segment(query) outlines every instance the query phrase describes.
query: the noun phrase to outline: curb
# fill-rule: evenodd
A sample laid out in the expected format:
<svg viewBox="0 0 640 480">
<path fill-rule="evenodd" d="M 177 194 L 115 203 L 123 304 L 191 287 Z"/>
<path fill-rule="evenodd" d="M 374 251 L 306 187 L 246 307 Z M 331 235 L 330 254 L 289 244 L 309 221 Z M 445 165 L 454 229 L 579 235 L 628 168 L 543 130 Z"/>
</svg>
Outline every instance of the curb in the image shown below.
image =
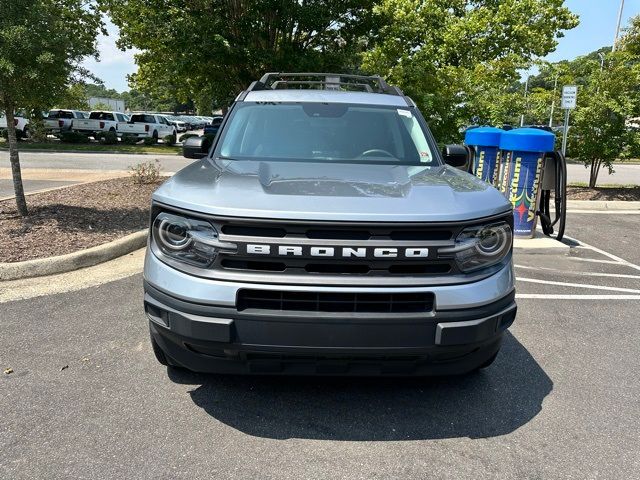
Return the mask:
<svg viewBox="0 0 640 480">
<path fill-rule="evenodd" d="M 58 274 L 96 265 L 130 253 L 146 246 L 148 233 L 146 229 L 105 244 L 64 255 L 18 262 L 6 263 L 0 263 L 0 281 L 12 280 Z"/>
<path fill-rule="evenodd" d="M 640 210 L 640 201 L 609 201 L 587 200 L 567 200 L 567 211 L 576 210 L 592 210 L 596 211 L 617 210 L 617 211 L 624 210 Z"/>
<path fill-rule="evenodd" d="M 65 153 L 78 154 L 97 154 L 120 155 L 144 155 L 167 156 L 181 156 L 181 152 L 169 153 L 161 153 L 139 152 L 117 151 L 73 150 L 40 149 L 24 149 L 19 152 L 22 153 L 54 153 L 61 154 Z M 9 152 L 8 148 L 4 147 L 0 147 L 0 152 L 3 151 Z"/>
</svg>

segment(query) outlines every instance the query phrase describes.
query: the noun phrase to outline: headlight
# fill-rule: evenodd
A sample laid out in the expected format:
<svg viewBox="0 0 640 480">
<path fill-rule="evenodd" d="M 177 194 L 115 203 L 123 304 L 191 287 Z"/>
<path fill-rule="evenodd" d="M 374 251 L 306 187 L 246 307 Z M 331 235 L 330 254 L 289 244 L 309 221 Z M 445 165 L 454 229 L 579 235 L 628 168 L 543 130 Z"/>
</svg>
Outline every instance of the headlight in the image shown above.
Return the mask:
<svg viewBox="0 0 640 480">
<path fill-rule="evenodd" d="M 232 250 L 237 247 L 233 244 L 228 244 L 219 241 L 217 231 L 209 222 L 178 215 L 162 212 L 155 217 L 152 229 L 153 240 L 162 253 L 168 257 L 185 263 L 204 268 L 211 265 L 220 249 Z"/>
<path fill-rule="evenodd" d="M 460 270 L 464 272 L 470 272 L 478 269 L 487 267 L 498 263 L 506 257 L 510 251 L 512 246 L 512 230 L 508 223 L 504 222 L 470 227 L 463 230 L 456 239 L 456 246 L 439 250 L 439 254 L 453 254 Z"/>
</svg>

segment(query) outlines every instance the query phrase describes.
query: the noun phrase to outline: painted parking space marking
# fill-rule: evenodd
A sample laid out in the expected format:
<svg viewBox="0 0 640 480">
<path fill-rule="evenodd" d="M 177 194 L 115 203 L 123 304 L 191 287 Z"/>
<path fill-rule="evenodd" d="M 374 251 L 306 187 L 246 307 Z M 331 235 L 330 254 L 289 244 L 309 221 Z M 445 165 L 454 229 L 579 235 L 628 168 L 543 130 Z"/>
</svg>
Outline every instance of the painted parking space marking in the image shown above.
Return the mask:
<svg viewBox="0 0 640 480">
<path fill-rule="evenodd" d="M 591 295 L 569 294 L 516 294 L 516 299 L 539 299 L 562 300 L 640 300 L 640 295 Z"/>
<path fill-rule="evenodd" d="M 562 286 L 576 288 L 594 289 L 599 290 L 615 291 L 631 293 L 636 293 L 640 294 L 640 289 L 633 289 L 618 287 L 614 287 L 604 286 L 589 284 L 585 284 L 566 282 L 562 282 L 547 280 L 533 279 L 527 278 L 517 277 L 517 281 L 523 282 L 534 283 L 549 285 Z"/>
<path fill-rule="evenodd" d="M 537 271 L 544 271 L 557 273 L 562 274 L 576 275 L 580 276 L 603 277 L 621 278 L 628 279 L 635 279 L 640 280 L 640 275 L 619 274 L 615 273 L 588 272 L 570 271 L 556 269 L 545 267 L 537 267 L 521 265 L 516 264 L 515 267 L 519 269 L 523 269 Z M 613 264 L 620 265 L 618 262 L 612 262 Z"/>
<path fill-rule="evenodd" d="M 591 250 L 618 262 L 618 263 L 637 270 L 640 271 L 640 266 L 637 265 L 623 259 L 622 258 L 598 248 L 578 240 L 565 235 L 565 238 L 572 241 L 576 242 L 580 245 L 575 248 L 585 248 Z"/>
</svg>

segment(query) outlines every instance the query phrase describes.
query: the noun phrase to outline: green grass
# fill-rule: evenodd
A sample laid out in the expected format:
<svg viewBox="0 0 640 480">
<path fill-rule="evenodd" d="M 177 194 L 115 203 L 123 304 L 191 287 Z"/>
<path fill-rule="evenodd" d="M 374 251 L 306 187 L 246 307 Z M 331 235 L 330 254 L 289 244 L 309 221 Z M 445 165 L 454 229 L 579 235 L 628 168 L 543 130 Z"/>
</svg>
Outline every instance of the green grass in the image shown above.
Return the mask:
<svg viewBox="0 0 640 480">
<path fill-rule="evenodd" d="M 625 160 L 618 160 L 614 162 L 614 166 L 617 165 L 640 165 L 640 159 L 627 159 Z M 584 165 L 584 162 L 581 161 L 577 159 L 568 158 L 566 159 L 568 164 L 577 164 Z"/>
<path fill-rule="evenodd" d="M 103 145 L 95 143 L 83 144 L 66 144 L 55 141 L 44 143 L 37 143 L 19 142 L 19 151 L 34 150 L 69 151 L 70 152 L 114 152 L 134 154 L 139 153 L 158 154 L 164 154 L 169 155 L 181 153 L 181 147 L 175 146 L 165 146 L 161 144 L 153 146 L 137 145 L 126 145 L 122 144 L 114 145 Z M 8 147 L 6 141 L 0 140 L 0 148 L 7 149 Z"/>
<path fill-rule="evenodd" d="M 601 189 L 615 188 L 622 189 L 635 189 L 640 187 L 638 185 L 630 184 L 599 184 L 594 188 Z M 582 182 L 572 182 L 567 185 L 569 187 L 575 187 L 588 188 L 588 183 Z"/>
</svg>

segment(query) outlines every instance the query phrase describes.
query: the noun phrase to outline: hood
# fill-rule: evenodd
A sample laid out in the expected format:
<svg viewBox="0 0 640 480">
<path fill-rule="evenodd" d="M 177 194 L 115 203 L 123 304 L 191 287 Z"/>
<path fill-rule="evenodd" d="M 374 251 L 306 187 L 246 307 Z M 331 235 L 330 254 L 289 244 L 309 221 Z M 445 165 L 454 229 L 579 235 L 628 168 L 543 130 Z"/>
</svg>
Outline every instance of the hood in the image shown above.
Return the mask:
<svg viewBox="0 0 640 480">
<path fill-rule="evenodd" d="M 153 195 L 154 200 L 172 206 L 219 216 L 307 220 L 408 222 L 460 221 L 485 217 L 509 211 L 512 206 L 497 190 L 473 176 L 448 166 L 427 167 L 423 166 L 262 161 L 228 161 L 204 159 L 195 162 L 183 169 L 162 185 Z"/>
</svg>

